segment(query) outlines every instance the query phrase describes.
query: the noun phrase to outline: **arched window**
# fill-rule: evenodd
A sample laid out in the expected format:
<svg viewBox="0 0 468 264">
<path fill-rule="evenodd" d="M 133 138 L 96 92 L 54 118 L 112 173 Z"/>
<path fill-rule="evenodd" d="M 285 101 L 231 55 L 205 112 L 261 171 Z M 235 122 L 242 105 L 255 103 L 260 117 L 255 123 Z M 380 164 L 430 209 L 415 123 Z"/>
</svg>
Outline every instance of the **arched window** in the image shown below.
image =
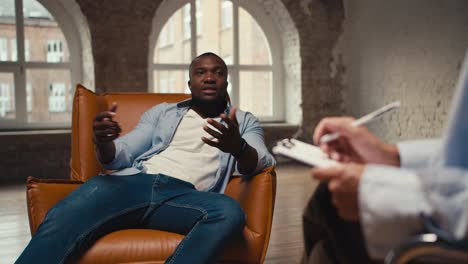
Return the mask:
<svg viewBox="0 0 468 264">
<path fill-rule="evenodd" d="M 163 2 L 156 13 L 153 23 L 153 31 L 150 44 L 151 50 L 149 65 L 149 75 L 150 90 L 154 92 L 171 93 L 190 92 L 187 85 L 189 64 L 195 56 L 205 52 L 214 52 L 224 59 L 229 69 L 229 84 L 228 88 L 233 104 L 238 106 L 243 110 L 252 112 L 263 121 L 284 121 L 283 104 L 284 95 L 282 81 L 281 42 L 278 38 L 277 30 L 264 9 L 251 3 L 247 6 L 242 6 L 247 1 L 223 0 L 173 0 Z"/>
<path fill-rule="evenodd" d="M 74 91 L 74 84 L 81 81 L 81 72 L 79 55 L 80 46 L 76 32 L 61 5 L 57 1 L 45 0 L 3 0 L 0 9 L 0 129 L 19 129 L 64 127 L 69 126 L 72 107 L 72 99 Z"/>
</svg>

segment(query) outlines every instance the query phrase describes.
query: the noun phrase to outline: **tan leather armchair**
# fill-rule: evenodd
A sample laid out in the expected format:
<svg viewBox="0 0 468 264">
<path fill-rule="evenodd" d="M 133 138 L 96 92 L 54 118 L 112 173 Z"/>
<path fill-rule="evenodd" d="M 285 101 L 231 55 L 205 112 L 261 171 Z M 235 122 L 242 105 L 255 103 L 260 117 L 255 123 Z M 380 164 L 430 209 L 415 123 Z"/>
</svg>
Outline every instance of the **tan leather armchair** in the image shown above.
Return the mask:
<svg viewBox="0 0 468 264">
<path fill-rule="evenodd" d="M 162 102 L 176 102 L 186 99 L 188 95 L 180 94 L 122 93 L 114 93 L 96 94 L 82 86 L 78 85 L 74 96 L 72 122 L 71 180 L 45 180 L 29 177 L 27 183 L 27 200 L 31 234 L 32 236 L 50 208 L 85 181 L 103 171 L 95 157 L 94 146 L 92 140 L 92 122 L 96 113 L 107 110 L 113 101 L 118 103 L 118 114 L 115 119 L 120 123 L 124 134 L 130 131 L 137 123 L 142 113 L 151 107 Z M 273 168 L 267 168 L 249 181 L 245 181 L 238 177 L 233 177 L 230 181 L 225 193 L 239 201 L 247 216 L 247 221 L 243 233 L 243 241 L 235 241 L 223 252 L 219 260 L 220 263 L 263 263 L 266 254 L 271 228 L 276 188 L 276 176 Z M 113 232 L 98 240 L 85 254 L 81 259 L 79 263 L 162 263 L 172 252 L 184 236 L 177 234 L 157 230 L 137 229 L 130 229 Z"/>
</svg>

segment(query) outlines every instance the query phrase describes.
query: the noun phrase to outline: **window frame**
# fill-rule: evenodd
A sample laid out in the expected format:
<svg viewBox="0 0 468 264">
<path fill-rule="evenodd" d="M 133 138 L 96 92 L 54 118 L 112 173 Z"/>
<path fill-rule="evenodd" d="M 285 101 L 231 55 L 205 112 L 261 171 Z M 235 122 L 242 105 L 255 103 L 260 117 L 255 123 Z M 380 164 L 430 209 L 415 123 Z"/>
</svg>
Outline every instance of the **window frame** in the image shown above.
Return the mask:
<svg viewBox="0 0 468 264">
<path fill-rule="evenodd" d="M 160 35 L 162 35 L 163 38 L 159 45 L 159 48 L 163 48 L 171 46 L 174 44 L 174 20 L 171 18 L 170 18 L 167 23 L 168 23 L 168 27 L 167 29 L 162 31 Z"/>
<path fill-rule="evenodd" d="M 229 29 L 233 27 L 233 22 L 234 18 L 232 17 L 233 13 L 233 5 L 232 1 L 226 0 L 222 0 L 220 9 L 221 17 L 221 29 L 224 30 Z M 224 15 L 229 14 L 230 12 L 230 17 L 227 18 L 226 20 Z"/>
<path fill-rule="evenodd" d="M 27 61 L 25 50 L 25 41 L 31 41 L 25 38 L 23 7 L 23 0 L 12 0 L 15 4 L 16 47 L 17 55 L 17 61 L 0 61 L 0 73 L 13 73 L 15 90 L 14 89 L 15 112 L 15 119 L 0 120 L 0 131 L 15 130 L 48 129 L 59 129 L 71 127 L 71 114 L 69 122 L 28 122 L 27 91 L 26 74 L 28 70 L 68 70 L 70 73 L 70 80 L 72 87 L 75 83 L 79 83 L 82 78 L 81 57 L 81 47 L 78 29 L 74 25 L 72 18 L 69 17 L 66 8 L 59 2 L 52 0 L 44 0 L 38 1 L 54 18 L 58 26 L 61 30 L 67 43 L 70 56 L 68 62 L 55 62 L 53 63 L 45 61 Z"/>
<path fill-rule="evenodd" d="M 272 116 L 266 117 L 259 117 L 261 122 L 268 123 L 285 122 L 285 110 L 284 103 L 285 99 L 283 78 L 284 72 L 282 57 L 283 50 L 279 32 L 275 25 L 273 19 L 257 1 L 247 1 L 231 0 L 233 13 L 232 15 L 233 41 L 233 64 L 228 66 L 229 74 L 232 81 L 230 84 L 232 88 L 231 98 L 233 105 L 239 105 L 239 76 L 241 71 L 268 71 L 272 73 Z M 242 8 L 249 13 L 263 31 L 270 48 L 271 61 L 271 65 L 240 65 L 239 60 L 239 8 Z M 164 63 L 154 64 L 153 60 L 156 44 L 160 33 L 165 24 L 172 15 L 186 4 L 190 2 L 191 8 L 191 22 L 196 20 L 196 0 L 173 0 L 169 1 L 163 1 L 154 15 L 149 45 L 150 49 L 148 59 L 148 82 L 149 86 L 148 91 L 151 92 L 154 86 L 153 72 L 156 70 L 183 70 L 188 72 L 188 63 L 176 63 L 172 64 Z M 194 58 L 197 54 L 197 38 L 185 39 L 191 42 L 191 57 Z M 198 36 L 197 29 L 194 23 L 190 23 L 192 35 Z"/>
</svg>

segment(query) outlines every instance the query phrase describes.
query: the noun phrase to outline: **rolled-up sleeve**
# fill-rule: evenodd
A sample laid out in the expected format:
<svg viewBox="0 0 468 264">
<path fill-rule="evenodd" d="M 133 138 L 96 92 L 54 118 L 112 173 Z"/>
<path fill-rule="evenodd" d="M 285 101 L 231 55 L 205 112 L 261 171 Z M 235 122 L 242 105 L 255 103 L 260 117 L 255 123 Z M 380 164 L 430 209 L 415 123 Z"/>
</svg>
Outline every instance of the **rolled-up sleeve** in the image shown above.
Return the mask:
<svg viewBox="0 0 468 264">
<path fill-rule="evenodd" d="M 245 139 L 248 144 L 256 150 L 258 155 L 258 159 L 256 168 L 253 172 L 246 176 L 248 177 L 254 175 L 265 168 L 276 165 L 276 161 L 273 156 L 269 152 L 264 141 L 264 135 L 263 130 L 258 119 L 254 117 L 251 113 L 247 112 L 246 111 L 244 119 L 245 124 L 241 136 Z M 236 163 L 236 168 L 239 172 L 238 163 Z"/>
<path fill-rule="evenodd" d="M 114 142 L 116 149 L 114 160 L 107 164 L 103 164 L 104 168 L 111 170 L 118 170 L 131 167 L 136 157 L 137 157 L 143 153 L 151 147 L 154 128 L 158 121 L 161 111 L 161 106 L 164 104 L 161 104 L 152 108 L 143 114 L 135 128 L 127 134 L 122 137 L 116 139 Z"/>
</svg>

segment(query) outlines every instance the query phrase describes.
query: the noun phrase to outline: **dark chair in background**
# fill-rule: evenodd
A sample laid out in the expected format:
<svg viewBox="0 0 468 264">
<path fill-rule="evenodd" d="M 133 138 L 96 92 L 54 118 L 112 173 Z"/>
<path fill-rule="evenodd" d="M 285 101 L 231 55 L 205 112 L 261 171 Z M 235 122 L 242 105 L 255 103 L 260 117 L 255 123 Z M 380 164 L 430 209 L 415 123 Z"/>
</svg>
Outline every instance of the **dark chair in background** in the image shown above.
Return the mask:
<svg viewBox="0 0 468 264">
<path fill-rule="evenodd" d="M 457 264 L 468 263 L 468 244 L 456 244 L 444 241 L 436 235 L 432 233 L 426 233 L 428 234 L 423 234 L 413 237 L 397 248 L 391 251 L 387 256 L 385 260 L 385 264 L 408 264 L 412 263 L 423 264 Z"/>
</svg>

